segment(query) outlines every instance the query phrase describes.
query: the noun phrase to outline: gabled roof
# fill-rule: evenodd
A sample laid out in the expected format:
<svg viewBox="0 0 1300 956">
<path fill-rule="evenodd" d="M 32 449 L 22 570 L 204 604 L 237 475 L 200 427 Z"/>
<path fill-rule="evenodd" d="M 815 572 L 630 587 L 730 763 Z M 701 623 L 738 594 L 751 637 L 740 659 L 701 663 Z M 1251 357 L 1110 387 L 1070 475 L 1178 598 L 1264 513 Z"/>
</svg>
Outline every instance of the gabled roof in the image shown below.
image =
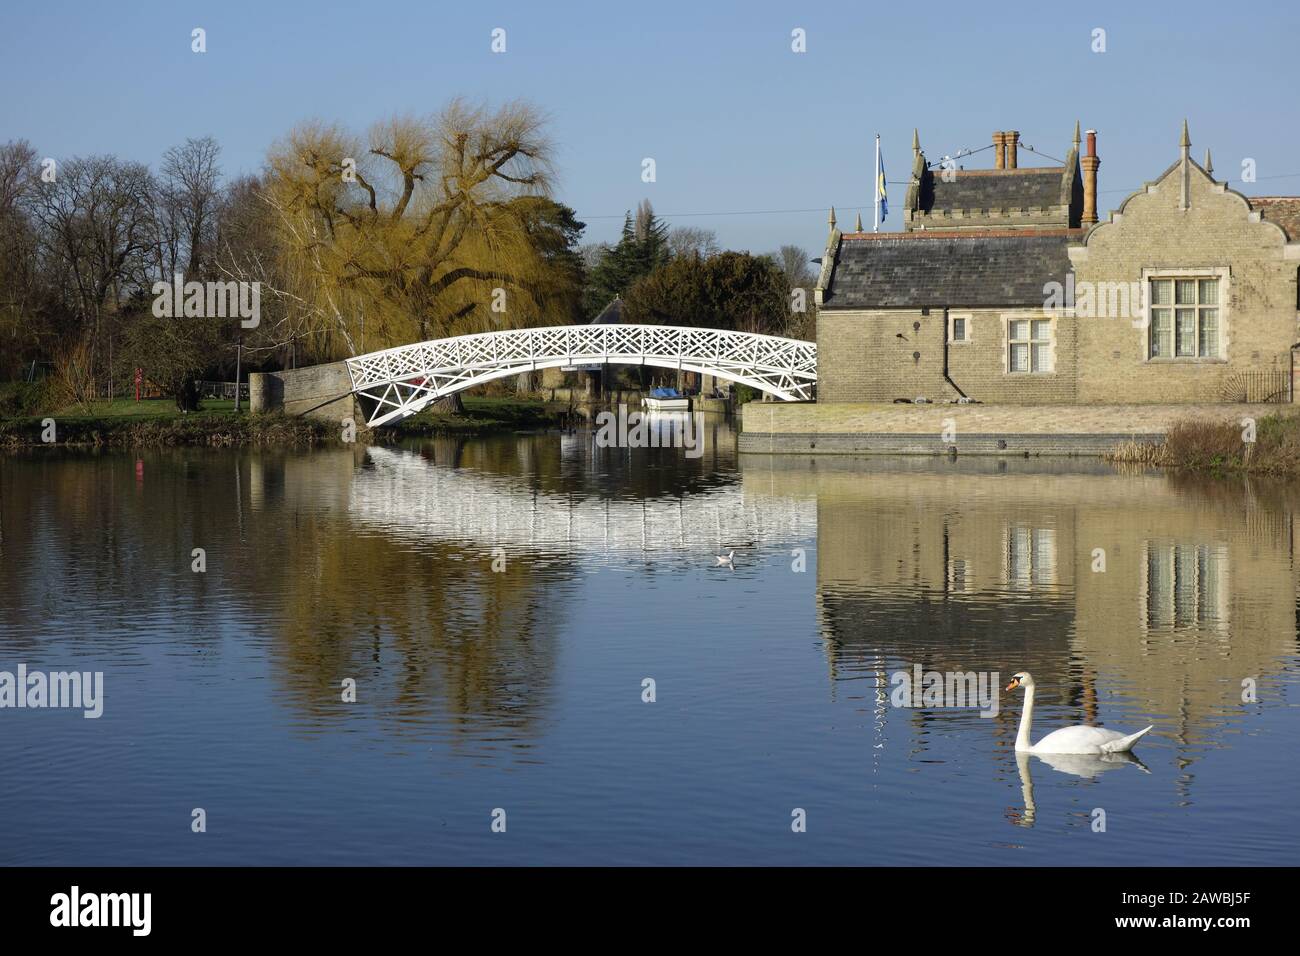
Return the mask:
<svg viewBox="0 0 1300 956">
<path fill-rule="evenodd" d="M 944 307 L 1041 307 L 1045 300 L 1044 284 L 1051 282 L 1065 284 L 1071 265 L 1066 248 L 1081 237 L 1082 230 L 1009 228 L 982 230 L 932 230 L 904 233 L 856 233 L 842 236 L 821 302 L 824 309 L 870 309 Z"/>
<path fill-rule="evenodd" d="M 1289 240 L 1293 242 L 1300 241 L 1300 197 L 1247 197 L 1252 209 L 1260 212 L 1263 219 L 1278 224 L 1285 232 Z"/>
</svg>

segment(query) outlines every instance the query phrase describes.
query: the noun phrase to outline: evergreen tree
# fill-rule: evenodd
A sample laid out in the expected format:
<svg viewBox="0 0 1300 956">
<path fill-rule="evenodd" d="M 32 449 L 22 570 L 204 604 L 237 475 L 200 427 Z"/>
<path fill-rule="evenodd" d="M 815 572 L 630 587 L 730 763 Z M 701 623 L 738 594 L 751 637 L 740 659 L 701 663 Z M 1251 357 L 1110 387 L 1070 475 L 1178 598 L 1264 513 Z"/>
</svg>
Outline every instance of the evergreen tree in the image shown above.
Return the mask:
<svg viewBox="0 0 1300 956">
<path fill-rule="evenodd" d="M 584 300 L 584 311 L 589 319 L 595 317 L 615 296 L 623 296 L 636 281 L 671 261 L 667 224 L 658 218 L 648 200 L 642 200 L 634 216 L 630 210 L 626 213 L 621 237 L 618 243 L 605 252 L 590 273 Z"/>
</svg>

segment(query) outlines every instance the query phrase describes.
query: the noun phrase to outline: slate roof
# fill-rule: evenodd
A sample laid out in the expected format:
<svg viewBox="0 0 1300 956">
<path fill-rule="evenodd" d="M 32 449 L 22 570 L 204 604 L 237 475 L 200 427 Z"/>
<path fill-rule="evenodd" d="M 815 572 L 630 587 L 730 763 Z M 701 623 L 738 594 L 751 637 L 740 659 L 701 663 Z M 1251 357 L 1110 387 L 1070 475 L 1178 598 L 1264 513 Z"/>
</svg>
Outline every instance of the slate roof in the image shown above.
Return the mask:
<svg viewBox="0 0 1300 956">
<path fill-rule="evenodd" d="M 1043 284 L 1054 281 L 1064 284 L 1071 266 L 1066 247 L 1081 240 L 1084 230 L 1003 229 L 971 231 L 924 231 L 907 233 L 849 234 L 842 237 L 823 299 L 823 309 L 860 309 L 946 307 L 1042 307 L 1045 298 Z"/>
<path fill-rule="evenodd" d="M 1282 227 L 1291 241 L 1300 241 L 1300 197 L 1248 197 L 1252 208 L 1260 212 L 1263 219 L 1273 222 Z"/>
<path fill-rule="evenodd" d="M 623 322 L 623 303 L 620 297 L 616 296 L 595 318 L 591 320 L 590 324 L 616 324 Z"/>
<path fill-rule="evenodd" d="M 971 210 L 1035 208 L 1068 204 L 1068 195 L 1063 202 L 1062 192 L 1065 170 L 1062 166 L 1008 170 L 957 170 L 953 182 L 944 182 L 941 171 L 937 176 L 932 169 L 924 178 L 919 199 L 921 212 L 932 213 L 936 210 Z"/>
</svg>

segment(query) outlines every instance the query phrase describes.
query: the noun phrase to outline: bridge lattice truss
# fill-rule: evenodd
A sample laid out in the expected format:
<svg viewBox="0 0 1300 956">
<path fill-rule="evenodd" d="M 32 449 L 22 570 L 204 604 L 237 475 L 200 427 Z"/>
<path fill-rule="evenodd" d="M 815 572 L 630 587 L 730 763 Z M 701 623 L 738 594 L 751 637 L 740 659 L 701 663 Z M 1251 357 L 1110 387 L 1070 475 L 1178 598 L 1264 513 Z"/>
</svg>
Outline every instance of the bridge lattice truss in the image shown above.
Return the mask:
<svg viewBox="0 0 1300 956">
<path fill-rule="evenodd" d="M 355 394 L 364 399 L 369 426 L 387 424 L 415 414 L 438 398 L 502 377 L 545 368 L 593 364 L 641 364 L 709 374 L 756 388 L 785 401 L 808 400 L 816 380 L 816 343 L 772 336 L 702 328 L 640 325 L 608 324 L 542 327 L 450 337 L 371 353 L 346 360 Z"/>
</svg>

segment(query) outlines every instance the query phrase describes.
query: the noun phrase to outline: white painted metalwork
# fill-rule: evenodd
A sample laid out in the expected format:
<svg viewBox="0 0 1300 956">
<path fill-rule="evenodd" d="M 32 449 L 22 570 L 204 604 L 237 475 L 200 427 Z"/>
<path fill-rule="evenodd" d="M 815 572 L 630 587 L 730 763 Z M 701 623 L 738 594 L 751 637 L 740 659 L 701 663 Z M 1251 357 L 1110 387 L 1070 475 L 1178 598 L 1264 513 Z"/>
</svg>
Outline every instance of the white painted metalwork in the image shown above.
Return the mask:
<svg viewBox="0 0 1300 956">
<path fill-rule="evenodd" d="M 644 325 L 606 324 L 541 327 L 452 337 L 384 350 L 346 360 L 354 392 L 368 401 L 368 425 L 375 426 L 397 421 L 416 413 L 438 398 L 502 377 L 545 368 L 587 364 L 641 364 L 707 374 L 751 386 L 784 401 L 808 400 L 816 380 L 816 344 L 808 341 L 714 329 Z"/>
</svg>

